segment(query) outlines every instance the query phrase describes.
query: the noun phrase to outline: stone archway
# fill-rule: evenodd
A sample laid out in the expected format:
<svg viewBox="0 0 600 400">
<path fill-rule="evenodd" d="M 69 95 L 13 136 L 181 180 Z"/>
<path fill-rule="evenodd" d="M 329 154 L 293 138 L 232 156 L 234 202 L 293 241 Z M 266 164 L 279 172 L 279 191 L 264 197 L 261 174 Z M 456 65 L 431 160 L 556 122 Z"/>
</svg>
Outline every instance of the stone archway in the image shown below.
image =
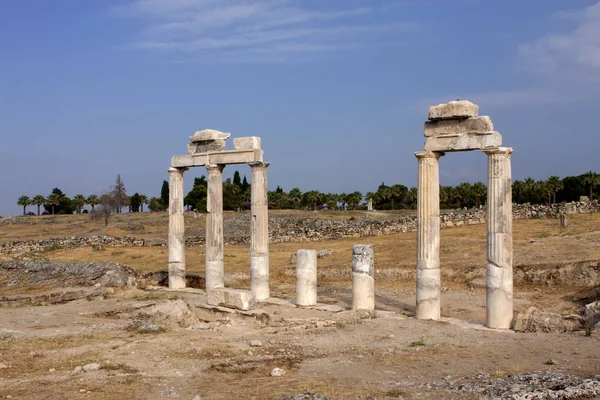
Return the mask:
<svg viewBox="0 0 600 400">
<path fill-rule="evenodd" d="M 480 150 L 488 156 L 487 245 L 486 290 L 486 325 L 491 328 L 509 329 L 513 318 L 513 295 L 512 202 L 511 169 L 510 156 L 514 149 L 502 146 L 502 136 L 494 130 L 491 119 L 486 116 L 478 117 L 478 106 L 468 101 L 453 101 L 449 103 L 431 107 L 424 131 L 426 139 L 424 151 L 414 153 L 418 160 L 417 252 L 416 290 L 417 318 L 438 320 L 441 316 L 440 309 L 441 305 L 440 242 L 439 163 L 439 159 L 447 152 L 454 152 Z"/>
<path fill-rule="evenodd" d="M 168 248 L 169 252 L 169 288 L 174 289 L 186 288 L 184 204 L 183 173 L 193 167 L 206 167 L 208 176 L 206 235 L 206 289 L 218 289 L 224 287 L 223 216 L 223 183 L 222 172 L 227 165 L 246 164 L 251 167 L 251 230 L 250 263 L 251 290 L 258 301 L 270 298 L 269 279 L 269 252 L 267 168 L 270 164 L 263 161 L 263 154 L 259 137 L 234 138 L 234 150 L 225 150 L 225 141 L 230 137 L 229 133 L 207 129 L 198 131 L 191 137 L 187 155 L 173 156 L 169 170 L 170 179 L 169 228 Z"/>
</svg>

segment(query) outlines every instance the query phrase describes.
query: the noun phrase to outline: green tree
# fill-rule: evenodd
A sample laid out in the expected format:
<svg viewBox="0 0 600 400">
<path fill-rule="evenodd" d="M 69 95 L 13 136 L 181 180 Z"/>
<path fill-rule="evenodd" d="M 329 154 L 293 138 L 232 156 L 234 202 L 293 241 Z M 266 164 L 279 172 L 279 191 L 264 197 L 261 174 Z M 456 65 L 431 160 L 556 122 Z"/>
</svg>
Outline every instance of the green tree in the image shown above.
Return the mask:
<svg viewBox="0 0 600 400">
<path fill-rule="evenodd" d="M 27 196 L 20 196 L 16 204 L 23 207 L 23 214 L 25 217 L 26 213 L 26 209 L 29 205 L 33 204 L 32 203 L 31 199 Z"/>
<path fill-rule="evenodd" d="M 49 205 L 51 207 L 52 215 L 56 214 L 55 213 L 55 207 L 59 206 L 60 204 L 61 196 L 58 194 L 53 192 L 48 196 L 46 200 L 46 204 L 44 206 L 45 210 Z"/>
<path fill-rule="evenodd" d="M 188 193 L 184 199 L 184 205 L 197 210 L 201 212 L 205 212 L 206 210 L 207 186 L 208 184 L 205 176 L 203 175 L 199 178 L 194 178 L 194 184 L 192 190 Z"/>
<path fill-rule="evenodd" d="M 556 204 L 556 193 L 564 188 L 564 184 L 562 180 L 557 176 L 553 175 L 548 178 L 547 183 L 548 186 L 552 192 L 552 203 Z"/>
<path fill-rule="evenodd" d="M 72 201 L 78 214 L 81 214 L 82 210 L 86 203 L 86 197 L 81 194 L 77 194 L 73 199 Z"/>
<path fill-rule="evenodd" d="M 162 202 L 163 209 L 167 209 L 169 205 L 169 185 L 168 181 L 164 180 L 162 184 L 160 195 L 160 198 Z"/>
<path fill-rule="evenodd" d="M 94 194 L 92 194 L 87 198 L 86 203 L 91 206 L 93 213 L 95 210 L 95 206 L 99 204 L 100 202 L 100 200 L 98 196 Z"/>
<path fill-rule="evenodd" d="M 481 182 L 477 182 L 472 185 L 471 190 L 472 194 L 475 204 L 476 207 L 479 207 L 480 205 L 485 203 L 485 199 L 487 198 L 487 186 Z"/>
<path fill-rule="evenodd" d="M 455 187 L 455 191 L 454 191 L 459 202 L 460 207 L 468 207 L 472 200 L 473 196 L 472 188 L 471 184 L 467 182 L 464 182 Z"/>
<path fill-rule="evenodd" d="M 583 184 L 588 186 L 589 188 L 589 199 L 592 200 L 593 198 L 593 189 L 594 187 L 599 185 L 600 183 L 600 175 L 592 171 L 589 171 L 582 176 L 582 180 Z"/>
<path fill-rule="evenodd" d="M 293 209 L 297 209 L 299 208 L 303 198 L 303 194 L 301 190 L 299 188 L 295 187 L 290 190 L 287 196 L 287 198 L 290 204 Z"/>
<path fill-rule="evenodd" d="M 317 204 L 322 201 L 323 197 L 323 194 L 318 191 L 314 190 L 304 193 L 304 202 L 307 204 L 312 204 L 313 206 L 313 210 L 317 210 Z"/>
<path fill-rule="evenodd" d="M 251 186 L 248 182 L 246 176 L 244 175 L 241 186 L 242 186 L 242 192 L 246 192 L 250 187 Z"/>
<path fill-rule="evenodd" d="M 236 170 L 234 173 L 233 178 L 233 184 L 237 186 L 240 190 L 241 193 L 242 189 L 242 183 L 239 171 Z"/>
<path fill-rule="evenodd" d="M 411 206 L 412 209 L 416 208 L 416 204 L 418 199 L 418 191 L 417 187 L 411 187 L 408 192 L 407 196 L 407 200 L 410 202 Z"/>
<path fill-rule="evenodd" d="M 139 212 L 142 204 L 142 200 L 140 194 L 136 192 L 135 194 L 130 197 L 130 208 L 131 212 Z"/>
<path fill-rule="evenodd" d="M 140 206 L 142 214 L 144 211 L 144 205 L 147 204 L 148 204 L 148 197 L 146 195 L 140 194 Z"/>
<path fill-rule="evenodd" d="M 40 208 L 46 201 L 45 197 L 39 194 L 37 195 L 35 195 L 32 200 L 32 204 L 36 205 L 37 207 L 37 214 L 39 217 L 40 213 Z"/>
<path fill-rule="evenodd" d="M 162 211 L 163 209 L 163 203 L 161 198 L 153 197 L 149 200 L 149 202 L 148 207 L 151 212 L 155 212 Z"/>
<path fill-rule="evenodd" d="M 120 176 L 120 174 L 118 174 L 113 191 L 112 189 L 113 195 L 113 202 L 115 206 L 116 213 L 121 213 L 123 207 L 129 206 L 129 198 L 126 193 L 125 185 Z"/>
</svg>

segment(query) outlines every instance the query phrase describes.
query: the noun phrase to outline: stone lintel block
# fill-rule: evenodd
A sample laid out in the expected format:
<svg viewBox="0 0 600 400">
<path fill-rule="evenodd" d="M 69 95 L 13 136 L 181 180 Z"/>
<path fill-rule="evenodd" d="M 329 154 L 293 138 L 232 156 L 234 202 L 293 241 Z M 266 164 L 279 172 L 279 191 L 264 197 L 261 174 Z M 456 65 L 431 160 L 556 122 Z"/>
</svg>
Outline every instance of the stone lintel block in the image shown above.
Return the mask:
<svg viewBox="0 0 600 400">
<path fill-rule="evenodd" d="M 453 152 L 458 151 L 481 150 L 488 148 L 500 147 L 502 144 L 502 136 L 497 132 L 490 132 L 488 133 L 470 133 L 436 136 L 427 138 L 425 143 L 424 150 L 436 152 Z"/>
<path fill-rule="evenodd" d="M 188 145 L 188 154 L 201 154 L 209 152 L 219 152 L 225 150 L 225 140 L 220 139 L 218 140 L 210 140 L 193 142 Z"/>
<path fill-rule="evenodd" d="M 261 141 L 260 137 L 251 136 L 251 137 L 234 138 L 233 141 L 234 146 L 234 150 L 252 150 L 261 148 Z"/>
<path fill-rule="evenodd" d="M 254 294 L 250 291 L 224 288 L 218 288 L 214 289 L 206 289 L 207 297 L 207 304 L 217 306 L 222 306 L 245 311 L 253 309 L 257 305 L 257 300 Z"/>
<path fill-rule="evenodd" d="M 478 112 L 479 106 L 467 100 L 456 100 L 448 103 L 430 107 L 428 117 L 429 120 L 454 119 L 472 117 L 478 116 Z"/>
<path fill-rule="evenodd" d="M 221 152 L 210 152 L 203 154 L 185 155 L 173 156 L 171 160 L 171 166 L 175 168 L 200 167 L 198 166 L 212 165 L 247 164 L 255 162 L 263 162 L 263 150 L 242 150 L 238 151 L 232 150 L 226 150 Z"/>
<path fill-rule="evenodd" d="M 478 117 L 474 117 L 461 119 L 444 120 L 426 121 L 424 125 L 424 136 L 427 137 L 437 136 L 451 134 L 474 133 L 484 134 L 492 132 L 494 128 L 491 118 L 487 116 L 482 116 Z"/>
<path fill-rule="evenodd" d="M 190 141 L 194 143 L 194 142 L 198 142 L 210 140 L 224 140 L 228 139 L 231 135 L 230 133 L 227 133 L 216 130 L 209 129 L 200 130 L 196 131 L 194 135 L 190 137 Z"/>
</svg>

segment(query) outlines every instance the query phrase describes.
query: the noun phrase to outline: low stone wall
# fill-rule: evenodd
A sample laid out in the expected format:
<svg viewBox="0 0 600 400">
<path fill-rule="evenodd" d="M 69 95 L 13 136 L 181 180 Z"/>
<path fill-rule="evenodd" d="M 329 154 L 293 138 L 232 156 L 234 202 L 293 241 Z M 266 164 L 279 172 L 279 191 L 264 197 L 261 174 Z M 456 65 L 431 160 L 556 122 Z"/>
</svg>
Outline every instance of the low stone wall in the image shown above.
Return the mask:
<svg viewBox="0 0 600 400">
<path fill-rule="evenodd" d="M 345 238 L 355 238 L 393 234 L 416 230 L 416 215 L 410 215 L 392 219 L 351 218 L 347 219 L 323 218 L 292 218 L 275 215 L 271 217 L 269 222 L 270 228 L 270 243 L 330 240 Z M 24 255 L 28 253 L 36 253 L 63 248 L 94 247 L 98 249 L 102 247 L 167 246 L 167 239 L 150 239 L 132 236 L 124 237 L 92 236 L 48 239 L 37 241 L 0 242 L 0 254 L 15 255 Z M 600 202 L 595 200 L 591 202 L 559 204 L 550 206 L 538 205 L 514 205 L 513 210 L 513 219 L 548 218 L 556 218 L 559 214 L 588 213 L 600 211 Z M 250 220 L 248 214 L 241 214 L 224 220 L 224 238 L 226 244 L 249 245 Z M 486 223 L 486 210 L 482 208 L 473 210 L 444 211 L 441 215 L 441 227 L 448 227 Z M 204 245 L 205 239 L 200 230 L 193 228 L 186 231 L 186 245 L 191 246 Z"/>
</svg>

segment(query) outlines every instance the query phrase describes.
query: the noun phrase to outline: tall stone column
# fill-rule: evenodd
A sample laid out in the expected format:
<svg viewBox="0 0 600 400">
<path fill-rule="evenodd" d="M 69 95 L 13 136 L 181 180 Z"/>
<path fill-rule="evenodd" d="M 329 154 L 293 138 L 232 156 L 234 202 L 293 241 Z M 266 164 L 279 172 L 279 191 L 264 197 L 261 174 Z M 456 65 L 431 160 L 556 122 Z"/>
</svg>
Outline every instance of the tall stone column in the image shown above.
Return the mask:
<svg viewBox="0 0 600 400">
<path fill-rule="evenodd" d="M 269 238 L 267 170 L 269 163 L 257 162 L 255 163 L 250 163 L 251 169 L 251 243 L 250 254 L 251 258 L 250 262 L 251 290 L 259 301 L 268 299 L 270 296 L 269 281 Z"/>
<path fill-rule="evenodd" d="M 183 174 L 186 168 L 169 168 L 169 222 L 168 245 L 168 262 L 169 288 L 174 289 L 186 288 L 185 238 L 184 213 L 184 195 Z"/>
<path fill-rule="evenodd" d="M 513 148 L 500 147 L 482 151 L 488 155 L 488 192 L 487 215 L 487 261 L 486 325 L 491 328 L 510 329 L 513 313 L 513 264 L 512 210 L 511 163 L 510 158 Z"/>
<path fill-rule="evenodd" d="M 225 165 L 207 165 L 208 179 L 207 211 L 206 228 L 206 289 L 224 288 L 224 264 L 223 260 L 224 254 L 223 247 L 224 243 L 223 236 L 223 186 L 222 172 Z"/>
<path fill-rule="evenodd" d="M 440 260 L 439 256 L 440 238 L 439 176 L 439 166 L 438 159 L 445 153 L 424 151 L 415 153 L 418 160 L 417 242 L 416 300 L 416 318 L 421 319 L 431 319 L 436 320 L 440 319 Z"/>
</svg>

